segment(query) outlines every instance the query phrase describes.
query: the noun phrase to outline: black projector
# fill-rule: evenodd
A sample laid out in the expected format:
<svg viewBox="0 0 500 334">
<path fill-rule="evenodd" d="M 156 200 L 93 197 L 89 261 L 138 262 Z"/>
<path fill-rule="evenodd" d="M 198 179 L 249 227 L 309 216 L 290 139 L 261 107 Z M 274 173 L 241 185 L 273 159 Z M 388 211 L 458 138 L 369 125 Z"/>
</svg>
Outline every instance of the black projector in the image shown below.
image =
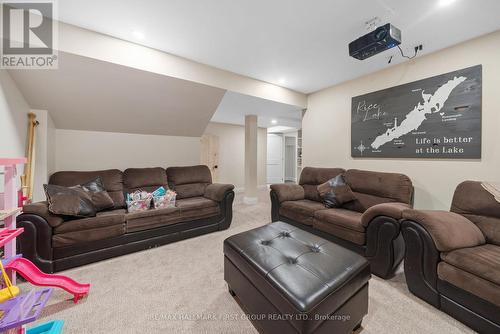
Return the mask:
<svg viewBox="0 0 500 334">
<path fill-rule="evenodd" d="M 350 43 L 349 46 L 349 55 L 357 59 L 362 60 L 366 59 L 386 50 L 390 49 L 400 44 L 401 44 L 401 31 L 389 23 L 388 23 L 365 35 Z"/>
</svg>

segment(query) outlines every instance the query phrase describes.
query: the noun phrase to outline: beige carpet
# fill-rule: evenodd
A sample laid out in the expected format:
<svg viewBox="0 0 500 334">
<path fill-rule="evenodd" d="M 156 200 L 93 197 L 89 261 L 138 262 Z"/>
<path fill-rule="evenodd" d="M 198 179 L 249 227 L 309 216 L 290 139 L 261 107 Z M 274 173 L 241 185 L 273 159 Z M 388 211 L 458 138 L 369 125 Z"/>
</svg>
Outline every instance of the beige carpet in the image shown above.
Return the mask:
<svg viewBox="0 0 500 334">
<path fill-rule="evenodd" d="M 75 305 L 68 299 L 72 296 L 63 291 L 55 291 L 41 320 L 65 319 L 64 333 L 207 333 L 257 333 L 252 325 L 244 316 L 238 305 L 229 294 L 223 278 L 223 261 L 222 244 L 225 237 L 268 223 L 270 219 L 270 205 L 267 193 L 262 193 L 260 205 L 246 206 L 237 199 L 235 203 L 233 224 L 229 230 L 210 234 L 157 248 L 101 262 L 65 272 L 75 279 L 92 284 L 89 297 Z M 470 329 L 411 295 L 406 287 L 403 275 L 399 274 L 392 280 L 386 281 L 373 277 L 370 282 L 370 299 L 369 314 L 364 320 L 360 333 L 472 333 Z M 25 290 L 32 286 L 22 283 L 21 288 Z"/>
</svg>

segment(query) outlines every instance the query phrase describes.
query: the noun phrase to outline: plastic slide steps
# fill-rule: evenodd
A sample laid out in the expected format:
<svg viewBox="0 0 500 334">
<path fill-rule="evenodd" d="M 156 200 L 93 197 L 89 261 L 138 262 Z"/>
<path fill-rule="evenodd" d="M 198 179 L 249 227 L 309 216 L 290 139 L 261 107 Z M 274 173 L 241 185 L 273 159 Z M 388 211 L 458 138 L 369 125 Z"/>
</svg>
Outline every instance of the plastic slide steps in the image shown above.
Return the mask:
<svg viewBox="0 0 500 334">
<path fill-rule="evenodd" d="M 17 258 L 5 266 L 5 269 L 9 269 L 15 271 L 23 277 L 29 282 L 34 285 L 41 286 L 49 286 L 61 288 L 74 295 L 74 303 L 77 303 L 79 299 L 88 294 L 90 288 L 90 284 L 85 284 L 79 283 L 66 276 L 53 274 L 46 274 L 41 271 L 30 261 L 24 258 Z"/>
</svg>

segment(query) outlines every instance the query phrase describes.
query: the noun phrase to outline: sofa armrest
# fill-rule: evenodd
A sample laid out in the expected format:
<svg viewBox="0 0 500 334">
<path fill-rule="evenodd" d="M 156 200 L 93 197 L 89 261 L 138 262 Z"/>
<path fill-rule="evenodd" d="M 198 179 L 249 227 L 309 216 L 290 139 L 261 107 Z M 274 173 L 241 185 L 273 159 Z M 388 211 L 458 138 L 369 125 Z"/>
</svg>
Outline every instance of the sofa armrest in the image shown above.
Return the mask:
<svg viewBox="0 0 500 334">
<path fill-rule="evenodd" d="M 38 214 L 23 213 L 17 217 L 17 227 L 25 230 L 17 239 L 18 252 L 31 261 L 41 270 L 46 273 L 51 273 L 54 271 L 53 264 L 53 252 L 52 245 L 53 227 L 49 224 L 45 218 Z"/>
<path fill-rule="evenodd" d="M 287 201 L 301 200 L 305 198 L 305 193 L 303 187 L 299 185 L 290 183 L 286 183 L 284 184 L 274 184 L 270 186 L 271 190 L 275 192 L 280 203 Z"/>
<path fill-rule="evenodd" d="M 28 214 L 37 215 L 41 217 L 46 220 L 49 225 L 54 228 L 60 225 L 64 222 L 64 218 L 61 216 L 52 214 L 49 210 L 47 200 L 42 202 L 37 202 L 29 204 L 24 205 L 22 210 L 24 214 Z"/>
<path fill-rule="evenodd" d="M 404 203 L 396 202 L 392 202 L 390 203 L 384 203 L 372 206 L 363 213 L 361 220 L 364 227 L 367 227 L 374 218 L 378 216 L 385 216 L 393 218 L 396 220 L 400 220 L 402 217 L 403 211 L 408 210 L 406 209 L 411 209 L 410 205 Z"/>
<path fill-rule="evenodd" d="M 204 195 L 206 198 L 219 202 L 223 200 L 225 196 L 226 193 L 233 190 L 234 189 L 234 185 L 230 184 L 225 184 L 213 183 L 215 184 L 210 184 L 206 187 Z"/>
<path fill-rule="evenodd" d="M 452 212 L 428 210 L 405 210 L 403 213 L 403 218 L 420 224 L 431 236 L 435 244 L 437 250 L 441 252 L 447 252 L 457 249 L 478 246 L 485 243 L 485 238 L 480 229 L 472 222 L 463 216 Z"/>
</svg>

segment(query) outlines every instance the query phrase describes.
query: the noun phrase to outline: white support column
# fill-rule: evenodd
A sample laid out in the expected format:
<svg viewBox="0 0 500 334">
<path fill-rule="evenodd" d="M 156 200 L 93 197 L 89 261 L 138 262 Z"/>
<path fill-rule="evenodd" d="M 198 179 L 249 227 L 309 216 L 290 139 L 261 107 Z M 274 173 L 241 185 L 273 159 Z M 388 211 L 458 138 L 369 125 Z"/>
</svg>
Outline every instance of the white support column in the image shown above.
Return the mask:
<svg viewBox="0 0 500 334">
<path fill-rule="evenodd" d="M 257 194 L 257 140 L 258 136 L 257 115 L 246 115 L 245 118 L 245 185 L 244 204 L 256 204 L 258 201 Z"/>
</svg>

